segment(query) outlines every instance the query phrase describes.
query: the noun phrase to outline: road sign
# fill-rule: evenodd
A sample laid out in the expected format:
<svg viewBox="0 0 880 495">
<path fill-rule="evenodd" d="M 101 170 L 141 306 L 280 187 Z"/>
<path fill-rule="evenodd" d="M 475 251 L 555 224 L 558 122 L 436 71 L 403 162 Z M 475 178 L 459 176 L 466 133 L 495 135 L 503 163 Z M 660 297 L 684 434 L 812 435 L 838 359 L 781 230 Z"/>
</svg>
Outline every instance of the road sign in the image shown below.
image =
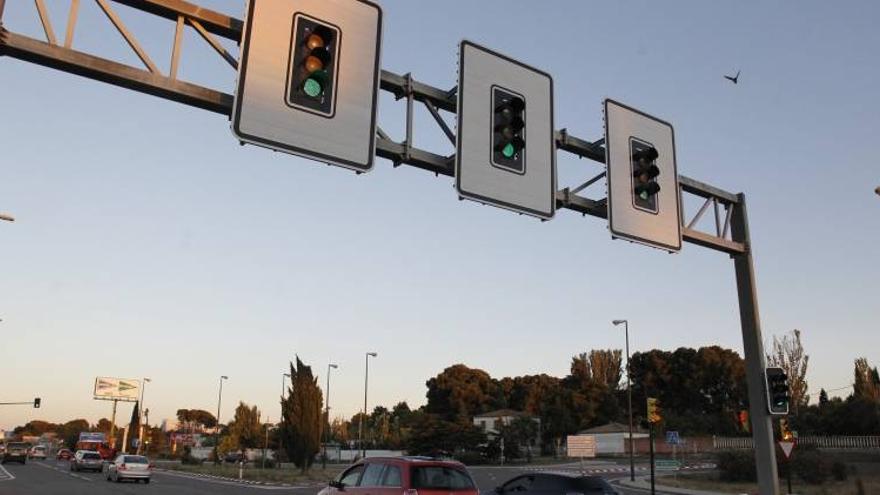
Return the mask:
<svg viewBox="0 0 880 495">
<path fill-rule="evenodd" d="M 596 441 L 594 435 L 568 435 L 566 440 L 567 454 L 568 457 L 581 458 L 592 458 L 596 457 Z"/>
<path fill-rule="evenodd" d="M 679 471 L 681 468 L 681 462 L 677 460 L 667 459 L 657 459 L 655 462 L 655 469 L 658 471 Z"/>
<path fill-rule="evenodd" d="M 341 166 L 361 172 L 371 170 L 374 158 L 377 108 L 379 84 L 382 12 L 379 6 L 367 0 L 249 0 L 232 118 L 232 131 L 241 141 Z"/>
<path fill-rule="evenodd" d="M 674 252 L 680 251 L 682 242 L 681 225 L 681 213 L 673 128 L 671 124 L 607 98 L 605 102 L 605 130 L 608 191 L 608 217 L 612 237 L 625 239 Z"/>
<path fill-rule="evenodd" d="M 102 432 L 81 432 L 79 435 L 79 442 L 104 443 L 106 442 L 106 435 Z"/>
<path fill-rule="evenodd" d="M 655 398 L 647 398 L 647 419 L 649 423 L 658 423 L 662 421 L 662 408 L 661 410 L 659 399 Z"/>
<path fill-rule="evenodd" d="M 129 401 L 137 401 L 139 394 L 140 384 L 139 380 L 107 377 L 99 377 L 95 379 L 94 398 L 99 399 Z"/>
<path fill-rule="evenodd" d="M 552 218 L 555 212 L 556 172 L 553 118 L 553 82 L 549 74 L 468 41 L 463 41 L 460 46 L 458 97 L 458 120 L 455 170 L 457 191 L 461 197 L 545 219 Z"/>
<path fill-rule="evenodd" d="M 792 452 L 797 442 L 791 441 L 779 441 L 778 443 L 784 454 L 786 459 L 790 458 Z"/>
<path fill-rule="evenodd" d="M 666 443 L 670 445 L 681 445 L 681 440 L 678 431 L 666 431 Z"/>
</svg>

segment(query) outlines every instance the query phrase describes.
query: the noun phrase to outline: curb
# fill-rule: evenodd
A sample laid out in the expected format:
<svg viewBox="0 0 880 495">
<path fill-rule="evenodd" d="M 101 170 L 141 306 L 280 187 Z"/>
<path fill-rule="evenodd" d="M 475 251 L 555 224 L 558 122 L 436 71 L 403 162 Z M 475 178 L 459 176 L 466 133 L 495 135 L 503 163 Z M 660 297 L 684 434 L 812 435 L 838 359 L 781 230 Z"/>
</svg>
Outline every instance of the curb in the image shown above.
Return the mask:
<svg viewBox="0 0 880 495">
<path fill-rule="evenodd" d="M 315 482 L 306 484 L 294 484 L 268 481 L 250 480 L 200 473 L 195 473 L 170 469 L 160 468 L 156 468 L 155 471 L 192 478 L 198 478 L 214 480 L 235 483 L 245 485 L 270 486 L 276 487 L 295 488 L 311 488 L 324 486 L 324 483 Z"/>
</svg>

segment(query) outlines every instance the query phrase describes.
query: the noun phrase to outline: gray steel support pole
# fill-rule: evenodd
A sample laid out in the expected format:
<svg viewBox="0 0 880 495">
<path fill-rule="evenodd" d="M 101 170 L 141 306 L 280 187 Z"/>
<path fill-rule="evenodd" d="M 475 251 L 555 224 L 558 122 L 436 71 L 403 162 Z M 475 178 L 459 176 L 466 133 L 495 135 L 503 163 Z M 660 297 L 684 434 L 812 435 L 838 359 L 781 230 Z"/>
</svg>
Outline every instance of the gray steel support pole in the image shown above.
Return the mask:
<svg viewBox="0 0 880 495">
<path fill-rule="evenodd" d="M 771 418 L 767 409 L 765 387 L 765 357 L 761 332 L 757 298 L 757 293 L 749 232 L 745 195 L 740 192 L 732 217 L 732 235 L 734 241 L 743 243 L 746 248 L 744 253 L 733 255 L 735 267 L 743 339 L 749 402 L 755 452 L 759 495 L 780 495 Z"/>
<path fill-rule="evenodd" d="M 363 432 L 364 420 L 366 416 L 367 412 L 367 397 L 368 385 L 369 363 L 369 353 L 367 353 L 365 357 L 365 376 L 364 399 L 364 403 L 363 414 L 360 419 L 359 426 L 359 430 L 358 439 L 361 449 L 361 459 L 365 458 L 365 447 L 363 443 Z"/>
</svg>

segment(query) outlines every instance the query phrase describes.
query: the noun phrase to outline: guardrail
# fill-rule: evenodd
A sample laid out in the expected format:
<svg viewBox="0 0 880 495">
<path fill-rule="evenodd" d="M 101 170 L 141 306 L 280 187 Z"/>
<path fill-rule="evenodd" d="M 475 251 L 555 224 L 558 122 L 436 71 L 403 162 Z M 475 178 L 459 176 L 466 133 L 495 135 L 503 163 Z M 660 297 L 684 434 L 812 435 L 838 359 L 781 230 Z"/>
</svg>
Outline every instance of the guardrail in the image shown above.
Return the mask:
<svg viewBox="0 0 880 495">
<path fill-rule="evenodd" d="M 852 449 L 861 450 L 880 449 L 880 436 L 814 436 L 802 436 L 797 439 L 798 445 L 813 446 L 823 449 Z M 753 449 L 754 447 L 751 437 L 713 437 L 713 449 L 721 450 Z"/>
</svg>

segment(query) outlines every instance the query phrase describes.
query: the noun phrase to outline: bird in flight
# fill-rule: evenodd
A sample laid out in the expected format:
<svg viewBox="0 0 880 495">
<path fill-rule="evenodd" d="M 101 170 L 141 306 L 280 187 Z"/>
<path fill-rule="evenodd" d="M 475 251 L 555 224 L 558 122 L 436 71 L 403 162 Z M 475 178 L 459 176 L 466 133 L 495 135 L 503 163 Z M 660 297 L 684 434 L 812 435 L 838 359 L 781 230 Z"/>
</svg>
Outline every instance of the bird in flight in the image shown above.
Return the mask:
<svg viewBox="0 0 880 495">
<path fill-rule="evenodd" d="M 724 75 L 724 78 L 730 81 L 735 84 L 738 84 L 738 80 L 740 73 L 740 72 L 738 69 L 736 76 L 730 77 L 732 76 Z"/>
</svg>

